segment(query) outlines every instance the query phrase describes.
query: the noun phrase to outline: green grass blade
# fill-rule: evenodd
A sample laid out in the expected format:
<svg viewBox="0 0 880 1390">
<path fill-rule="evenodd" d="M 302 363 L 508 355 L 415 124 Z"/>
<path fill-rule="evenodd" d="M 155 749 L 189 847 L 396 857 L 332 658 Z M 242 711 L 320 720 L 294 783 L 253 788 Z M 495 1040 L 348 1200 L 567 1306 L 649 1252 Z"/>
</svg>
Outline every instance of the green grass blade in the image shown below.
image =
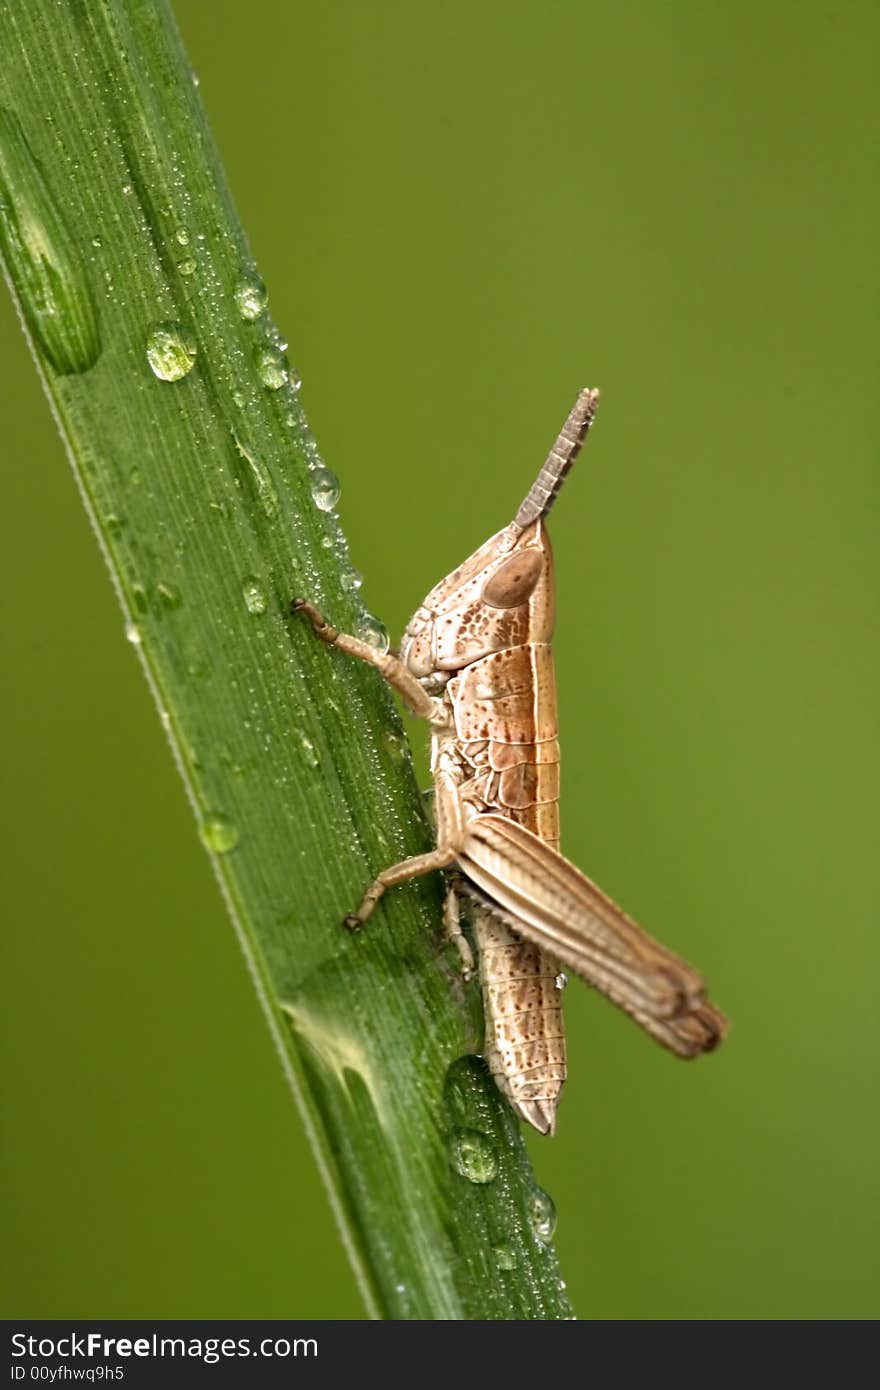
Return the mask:
<svg viewBox="0 0 880 1390">
<path fill-rule="evenodd" d="M 291 594 L 307 594 L 348 630 L 370 632 L 332 507 L 338 486 L 320 460 L 221 171 L 170 11 L 156 0 L 33 0 L 0 6 L 0 239 L 6 272 L 122 606 L 129 638 L 139 653 L 290 1081 L 310 1130 L 370 1310 L 394 1318 L 556 1318 L 570 1315 L 549 1238 L 547 1205 L 536 1189 L 516 1126 L 473 1052 L 479 1045 L 479 1004 L 441 943 L 437 882 L 391 893 L 371 929 L 352 939 L 338 925 L 377 869 L 430 843 L 399 721 L 383 684 L 372 672 L 323 648 L 286 613 Z"/>
</svg>

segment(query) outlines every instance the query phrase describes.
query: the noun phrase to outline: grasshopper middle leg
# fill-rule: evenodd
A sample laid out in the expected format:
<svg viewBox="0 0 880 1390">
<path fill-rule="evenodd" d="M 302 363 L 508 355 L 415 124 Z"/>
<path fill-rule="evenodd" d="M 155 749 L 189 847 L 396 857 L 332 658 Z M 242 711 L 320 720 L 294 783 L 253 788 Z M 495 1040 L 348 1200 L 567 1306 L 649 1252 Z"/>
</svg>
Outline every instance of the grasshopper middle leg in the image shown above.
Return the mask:
<svg viewBox="0 0 880 1390">
<path fill-rule="evenodd" d="M 367 890 L 356 912 L 345 918 L 345 926 L 354 931 L 359 930 L 371 915 L 377 903 L 387 888 L 401 884 L 434 871 L 448 868 L 455 860 L 458 850 L 454 847 L 448 846 L 443 848 L 439 847 L 426 853 L 409 858 L 381 872 Z"/>
</svg>

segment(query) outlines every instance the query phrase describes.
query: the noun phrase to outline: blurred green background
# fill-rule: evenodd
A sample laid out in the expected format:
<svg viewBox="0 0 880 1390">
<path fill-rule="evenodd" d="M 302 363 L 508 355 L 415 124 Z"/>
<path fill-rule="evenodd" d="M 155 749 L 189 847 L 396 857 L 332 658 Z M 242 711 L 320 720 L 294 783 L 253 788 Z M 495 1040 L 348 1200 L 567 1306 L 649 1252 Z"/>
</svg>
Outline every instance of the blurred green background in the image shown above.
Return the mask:
<svg viewBox="0 0 880 1390">
<path fill-rule="evenodd" d="M 519 2 L 431 4 L 176 0 L 176 11 L 244 224 L 304 384 L 304 401 L 324 456 L 344 481 L 341 514 L 370 605 L 397 635 L 424 591 L 510 516 L 581 385 L 603 387 L 601 420 L 552 520 L 560 586 L 557 655 L 563 732 L 563 848 L 658 936 L 701 967 L 734 1026 L 722 1053 L 688 1068 L 674 1062 L 582 986 L 567 991 L 571 1067 L 556 1140 L 533 1143 L 537 1174 L 560 1208 L 558 1242 L 572 1298 L 582 1318 L 867 1318 L 879 1315 L 876 1074 L 878 689 L 877 142 L 877 5 Z M 361 1317 L 361 1307 L 322 1191 L 22 338 L 6 298 L 0 303 L 5 499 L 1 526 L 6 756 L 3 1025 L 7 1099 L 3 1163 L 8 1316 Z"/>
</svg>

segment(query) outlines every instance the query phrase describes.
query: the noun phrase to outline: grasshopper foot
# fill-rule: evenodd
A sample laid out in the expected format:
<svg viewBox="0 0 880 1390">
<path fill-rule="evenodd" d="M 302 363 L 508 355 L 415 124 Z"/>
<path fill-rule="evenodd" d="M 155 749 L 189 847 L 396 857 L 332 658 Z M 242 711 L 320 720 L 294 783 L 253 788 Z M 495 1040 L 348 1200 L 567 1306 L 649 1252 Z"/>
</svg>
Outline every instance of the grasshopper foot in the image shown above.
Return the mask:
<svg viewBox="0 0 880 1390">
<path fill-rule="evenodd" d="M 338 630 L 330 625 L 315 606 L 308 600 L 295 596 L 291 601 L 290 606 L 291 615 L 295 616 L 301 613 L 305 615 L 310 622 L 316 636 L 329 645 L 335 645 L 336 641 L 339 636 Z"/>
<path fill-rule="evenodd" d="M 354 934 L 360 931 L 363 925 L 362 919 L 356 914 L 350 914 L 344 918 L 342 926 L 348 931 Z"/>
</svg>

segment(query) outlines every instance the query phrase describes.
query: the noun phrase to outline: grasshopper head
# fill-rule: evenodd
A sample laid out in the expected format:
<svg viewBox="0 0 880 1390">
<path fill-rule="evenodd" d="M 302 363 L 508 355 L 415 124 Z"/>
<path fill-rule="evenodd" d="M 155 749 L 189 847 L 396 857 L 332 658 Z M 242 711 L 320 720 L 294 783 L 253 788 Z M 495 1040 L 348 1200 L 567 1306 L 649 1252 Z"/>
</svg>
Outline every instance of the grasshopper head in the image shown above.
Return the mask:
<svg viewBox="0 0 880 1390">
<path fill-rule="evenodd" d="M 441 688 L 453 673 L 490 654 L 530 642 L 549 643 L 554 628 L 555 606 L 552 553 L 544 522 L 593 421 L 599 398 L 597 389 L 582 389 L 559 435 L 512 523 L 485 543 L 430 592 L 406 629 L 400 655 L 412 673 L 426 684 Z"/>
<path fill-rule="evenodd" d="M 515 522 L 491 538 L 429 593 L 407 627 L 400 654 L 411 671 L 420 678 L 444 677 L 491 653 L 530 642 L 548 642 L 552 635 L 555 612 L 552 550 L 542 518 L 521 529 Z"/>
</svg>

